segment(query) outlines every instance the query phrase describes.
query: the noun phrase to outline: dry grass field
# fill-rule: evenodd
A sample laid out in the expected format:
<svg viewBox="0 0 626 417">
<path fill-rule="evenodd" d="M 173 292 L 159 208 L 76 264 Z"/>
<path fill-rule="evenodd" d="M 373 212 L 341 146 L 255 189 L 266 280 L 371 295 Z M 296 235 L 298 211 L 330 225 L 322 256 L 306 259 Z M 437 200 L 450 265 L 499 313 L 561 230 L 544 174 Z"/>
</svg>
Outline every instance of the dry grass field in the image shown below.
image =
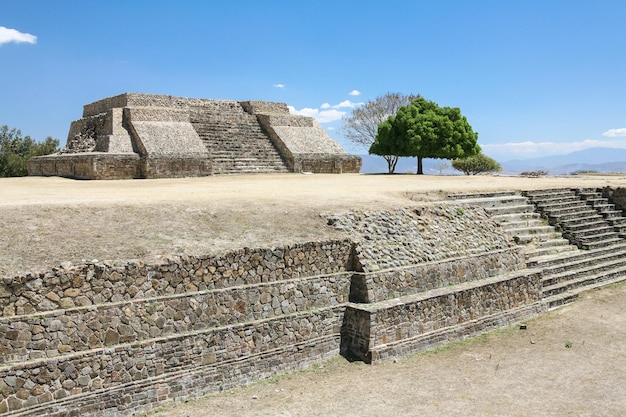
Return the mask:
<svg viewBox="0 0 626 417">
<path fill-rule="evenodd" d="M 347 210 L 404 207 L 442 200 L 448 193 L 569 187 L 626 187 L 626 175 L 527 178 L 499 176 L 453 177 L 402 175 L 319 175 L 281 174 L 152 180 L 90 181 L 35 177 L 0 179 L 0 277 L 24 271 L 41 271 L 68 261 L 75 263 L 94 259 L 121 262 L 130 258 L 151 261 L 172 255 L 218 253 L 227 249 L 270 246 L 342 236 L 326 225 L 320 214 Z M 626 315 L 622 314 L 626 299 L 626 286 L 622 285 L 585 294 L 584 299 L 528 323 L 528 330 L 510 328 L 429 353 L 377 366 L 346 362 L 339 358 L 318 367 L 216 395 L 174 408 L 167 407 L 151 413 L 158 416 L 234 415 L 329 416 L 413 416 L 418 415 L 459 416 L 475 415 L 520 416 L 536 415 L 613 416 L 626 414 Z"/>
</svg>

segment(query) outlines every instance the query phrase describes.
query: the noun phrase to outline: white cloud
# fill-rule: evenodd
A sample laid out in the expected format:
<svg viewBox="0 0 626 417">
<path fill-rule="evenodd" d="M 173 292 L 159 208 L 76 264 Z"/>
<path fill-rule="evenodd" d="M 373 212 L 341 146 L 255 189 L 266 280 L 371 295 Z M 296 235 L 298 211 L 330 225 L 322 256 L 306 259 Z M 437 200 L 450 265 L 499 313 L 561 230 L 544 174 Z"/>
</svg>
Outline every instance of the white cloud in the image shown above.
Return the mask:
<svg viewBox="0 0 626 417">
<path fill-rule="evenodd" d="M 353 96 L 357 96 L 361 95 L 361 92 L 357 90 L 353 90 L 347 95 Z"/>
<path fill-rule="evenodd" d="M 26 43 L 35 44 L 37 40 L 36 36 L 26 33 L 22 33 L 14 29 L 7 28 L 3 26 L 0 26 L 0 45 L 13 42 L 16 43 Z"/>
<path fill-rule="evenodd" d="M 626 149 L 626 141 L 596 140 L 590 139 L 577 142 L 536 142 L 530 141 L 499 144 L 482 144 L 480 145 L 484 153 L 490 156 L 495 157 L 512 159 L 525 158 L 530 158 L 548 156 L 561 155 L 595 147 L 611 148 Z"/>
<path fill-rule="evenodd" d="M 275 84 L 274 83 L 273 87 L 281 89 L 285 87 L 285 84 L 279 83 Z"/>
<path fill-rule="evenodd" d="M 337 104 L 332 105 L 327 102 L 321 104 L 319 108 L 305 108 L 298 110 L 292 106 L 288 106 L 291 113 L 297 115 L 301 115 L 315 118 L 320 123 L 328 123 L 340 120 L 346 115 L 347 112 L 339 109 L 352 108 L 362 105 L 364 103 L 354 103 L 349 100 L 345 100 Z"/>
<path fill-rule="evenodd" d="M 626 137 L 626 128 L 619 128 L 615 129 L 611 129 L 606 132 L 603 133 L 603 136 L 608 137 Z"/>
<path fill-rule="evenodd" d="M 300 115 L 314 118 L 320 123 L 329 123 L 337 120 L 341 120 L 346 113 L 335 109 L 323 110 L 316 109 L 312 108 L 304 108 L 300 110 L 295 109 L 293 106 L 288 106 L 290 113 L 296 115 Z"/>
<path fill-rule="evenodd" d="M 363 104 L 364 103 L 354 103 L 349 100 L 345 100 L 340 103 L 331 107 L 336 108 L 353 108 Z"/>
</svg>

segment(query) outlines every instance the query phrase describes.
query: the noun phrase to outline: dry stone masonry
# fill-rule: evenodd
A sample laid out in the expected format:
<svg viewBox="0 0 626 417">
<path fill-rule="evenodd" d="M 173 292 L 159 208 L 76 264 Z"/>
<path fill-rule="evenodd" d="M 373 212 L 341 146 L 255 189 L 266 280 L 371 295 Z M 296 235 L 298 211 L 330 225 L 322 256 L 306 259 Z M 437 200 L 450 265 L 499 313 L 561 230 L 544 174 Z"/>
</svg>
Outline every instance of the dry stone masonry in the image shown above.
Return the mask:
<svg viewBox="0 0 626 417">
<path fill-rule="evenodd" d="M 342 212 L 325 216 L 329 226 L 345 230 L 351 240 L 300 243 L 278 248 L 244 248 L 214 255 L 176 257 L 152 264 L 136 261 L 121 263 L 94 262 L 76 265 L 68 262 L 44 272 L 2 277 L 0 285 L 0 414 L 20 416 L 128 416 L 169 402 L 185 400 L 304 367 L 337 355 L 373 363 L 424 350 L 527 319 L 573 299 L 581 290 L 625 279 L 624 242 L 600 249 L 550 249 L 557 230 L 535 225 L 536 213 L 526 197 L 511 192 L 498 195 L 456 196 L 450 201 L 403 209 Z M 588 190 L 577 193 L 595 207 L 608 207 Z M 623 196 L 623 192 L 604 190 L 600 194 Z M 553 198 L 564 194 L 556 189 Z"/>
<path fill-rule="evenodd" d="M 28 161 L 29 175 L 58 176 L 82 179 L 164 178 L 220 174 L 276 172 L 359 173 L 362 159 L 348 154 L 326 134 L 317 121 L 309 117 L 291 115 L 284 103 L 256 101 L 236 101 L 197 99 L 158 95 L 126 93 L 117 96 L 106 98 L 84 106 L 83 117 L 71 123 L 66 147 L 57 154 L 33 158 Z"/>
</svg>

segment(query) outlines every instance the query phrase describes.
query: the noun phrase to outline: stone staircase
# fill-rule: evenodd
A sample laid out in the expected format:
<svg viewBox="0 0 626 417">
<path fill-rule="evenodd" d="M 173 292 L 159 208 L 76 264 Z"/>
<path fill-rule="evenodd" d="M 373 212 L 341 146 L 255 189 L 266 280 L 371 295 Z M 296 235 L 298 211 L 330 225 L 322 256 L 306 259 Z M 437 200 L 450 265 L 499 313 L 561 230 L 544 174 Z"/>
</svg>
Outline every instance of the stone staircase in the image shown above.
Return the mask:
<svg viewBox="0 0 626 417">
<path fill-rule="evenodd" d="M 571 190 L 556 189 L 528 191 L 519 196 L 513 192 L 502 192 L 483 194 L 453 195 L 449 197 L 466 203 L 483 207 L 518 244 L 523 245 L 528 268 L 542 270 L 543 300 L 549 308 L 555 308 L 575 300 L 581 292 L 620 281 L 626 279 L 626 242 L 618 234 L 626 219 L 596 191 L 582 190 L 575 192 Z M 610 225 L 606 219 L 611 219 Z"/>
<path fill-rule="evenodd" d="M 569 189 L 530 190 L 524 193 L 535 206 L 542 216 L 563 233 L 564 237 L 572 243 L 582 249 L 594 249 L 618 243 L 622 240 L 611 224 L 606 221 L 605 217 L 621 217 L 621 212 L 614 210 L 614 206 L 597 198 L 588 201 L 597 204 L 597 209 L 576 194 L 574 190 Z"/>
<path fill-rule="evenodd" d="M 604 219 L 614 230 L 622 238 L 626 237 L 626 217 L 623 216 L 622 210 L 617 209 L 615 204 L 610 203 L 609 199 L 603 197 L 601 191 L 594 189 L 576 189 L 575 192 L 585 203 L 592 207 L 601 214 Z"/>
<path fill-rule="evenodd" d="M 532 258 L 527 261 L 527 266 L 531 268 L 540 268 L 543 272 L 542 282 L 543 286 L 543 298 L 550 309 L 566 304 L 575 300 L 581 292 L 618 282 L 626 279 L 626 242 L 601 248 L 588 250 L 578 250 L 562 254 Z"/>
<path fill-rule="evenodd" d="M 289 172 L 283 160 L 271 141 L 263 131 L 255 116 L 245 112 L 240 103 L 236 102 L 221 102 L 212 106 L 207 105 L 195 107 L 190 110 L 191 122 L 198 134 L 209 151 L 213 165 L 213 174 L 258 173 Z"/>
<path fill-rule="evenodd" d="M 504 232 L 513 238 L 515 242 L 523 246 L 527 258 L 545 255 L 551 255 L 574 250 L 575 248 L 552 227 L 540 218 L 540 214 L 535 212 L 534 206 L 528 202 L 527 198 L 510 191 L 489 193 L 449 195 L 451 199 L 460 200 L 466 204 L 476 205 L 484 208 L 502 228 Z"/>
</svg>

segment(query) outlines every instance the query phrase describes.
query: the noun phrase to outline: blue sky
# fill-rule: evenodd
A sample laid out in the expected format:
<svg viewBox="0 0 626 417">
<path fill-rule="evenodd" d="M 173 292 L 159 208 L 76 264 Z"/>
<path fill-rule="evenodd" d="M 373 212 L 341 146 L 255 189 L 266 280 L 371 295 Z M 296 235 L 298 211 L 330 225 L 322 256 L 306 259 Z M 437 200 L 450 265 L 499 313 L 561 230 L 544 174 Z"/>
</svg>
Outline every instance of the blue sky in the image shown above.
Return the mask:
<svg viewBox="0 0 626 417">
<path fill-rule="evenodd" d="M 9 125 L 40 141 L 51 135 L 65 142 L 71 121 L 81 117 L 82 105 L 127 91 L 215 99 L 281 101 L 296 111 L 317 117 L 330 135 L 352 153 L 367 153 L 345 141 L 340 134 L 341 117 L 357 105 L 389 92 L 417 93 L 444 106 L 459 107 L 477 133 L 484 152 L 500 160 L 561 154 L 597 146 L 626 148 L 626 2 L 622 0 L 430 1 L 331 1 L 299 2 L 291 0 L 185 1 L 0 0 L 0 125 Z"/>
</svg>

